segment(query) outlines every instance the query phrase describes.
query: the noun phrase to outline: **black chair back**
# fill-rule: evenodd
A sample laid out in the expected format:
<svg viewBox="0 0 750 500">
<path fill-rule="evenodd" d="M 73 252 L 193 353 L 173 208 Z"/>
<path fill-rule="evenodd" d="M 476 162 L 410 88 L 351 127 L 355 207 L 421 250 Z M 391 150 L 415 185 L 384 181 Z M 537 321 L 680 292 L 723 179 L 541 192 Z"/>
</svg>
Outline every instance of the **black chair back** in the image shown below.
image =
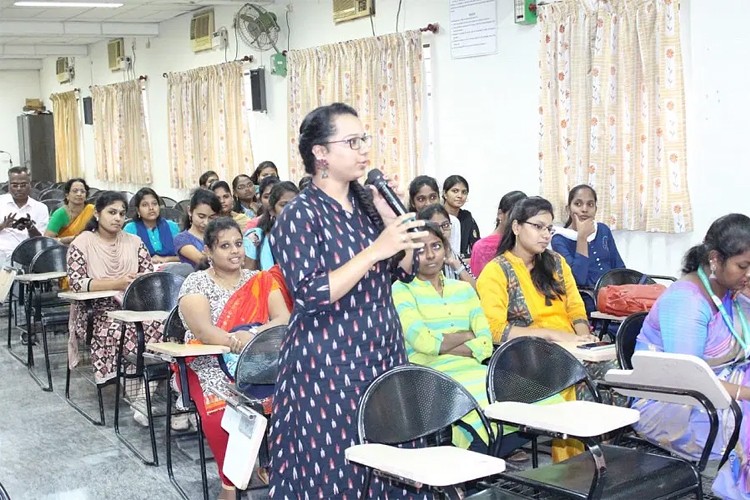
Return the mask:
<svg viewBox="0 0 750 500">
<path fill-rule="evenodd" d="M 33 237 L 23 241 L 16 247 L 11 256 L 11 263 L 20 265 L 25 269 L 27 269 L 36 255 L 41 251 L 47 248 L 60 245 L 58 241 L 52 238 L 41 236 L 37 237 Z"/>
<path fill-rule="evenodd" d="M 279 325 L 265 330 L 253 338 L 243 349 L 238 360 L 235 376 L 236 388 L 245 394 L 255 385 L 275 385 L 278 372 L 279 351 L 287 330 L 286 325 Z"/>
<path fill-rule="evenodd" d="M 180 343 L 184 343 L 184 340 L 186 329 L 179 314 L 179 307 L 175 306 L 171 311 L 164 324 L 164 331 L 163 336 L 165 341 L 170 341 Z"/>
<path fill-rule="evenodd" d="M 177 304 L 180 289 L 185 278 L 175 274 L 163 272 L 154 272 L 136 278 L 126 290 L 123 300 L 123 310 L 146 311 L 171 311 Z"/>
<path fill-rule="evenodd" d="M 637 284 L 655 284 L 656 282 L 649 277 L 638 271 L 630 269 L 613 269 L 601 275 L 594 288 L 594 295 L 595 301 L 598 296 L 598 293 L 600 289 L 606 286 L 620 285 Z"/>
<path fill-rule="evenodd" d="M 162 207 L 160 210 L 161 217 L 174 222 L 180 225 L 184 218 L 184 213 L 181 211 L 175 208 L 166 207 Z"/>
<path fill-rule="evenodd" d="M 487 391 L 489 402 L 504 401 L 511 401 L 527 403 L 535 403 L 559 393 L 569 387 L 582 382 L 586 384 L 595 401 L 599 401 L 600 397 L 585 367 L 570 353 L 560 346 L 537 337 L 519 337 L 506 342 L 497 349 L 491 358 L 488 366 Z"/>
<path fill-rule="evenodd" d="M 190 200 L 182 200 L 178 202 L 177 202 L 175 206 L 173 207 L 185 214 L 189 211 L 190 204 Z"/>
<path fill-rule="evenodd" d="M 40 193 L 40 201 L 49 200 L 63 200 L 65 196 L 64 191 L 59 189 L 50 188 Z"/>
<path fill-rule="evenodd" d="M 648 312 L 637 312 L 627 317 L 620 325 L 615 338 L 617 355 L 619 364 L 622 369 L 632 369 L 631 359 L 635 350 L 636 340 L 640 332 Z"/>
<path fill-rule="evenodd" d="M 33 259 L 29 267 L 29 273 L 63 272 L 67 271 L 67 257 L 68 247 L 64 245 L 58 245 L 43 249 Z"/>
<path fill-rule="evenodd" d="M 46 205 L 50 214 L 63 205 L 63 201 L 62 200 L 54 199 L 47 199 L 40 201 L 45 205 Z"/>
<path fill-rule="evenodd" d="M 172 208 L 173 206 L 174 208 L 177 203 L 177 201 L 172 198 L 164 196 L 160 196 L 161 206 L 166 207 Z"/>
<path fill-rule="evenodd" d="M 494 435 L 485 416 L 477 402 L 463 386 L 447 375 L 430 368 L 416 365 L 403 365 L 386 372 L 372 382 L 362 395 L 357 411 L 357 420 L 359 439 L 361 443 L 370 442 L 388 444 L 409 443 L 421 438 L 429 438 L 451 434 L 441 432 L 472 411 L 476 411 L 483 423 L 492 444 Z"/>
</svg>

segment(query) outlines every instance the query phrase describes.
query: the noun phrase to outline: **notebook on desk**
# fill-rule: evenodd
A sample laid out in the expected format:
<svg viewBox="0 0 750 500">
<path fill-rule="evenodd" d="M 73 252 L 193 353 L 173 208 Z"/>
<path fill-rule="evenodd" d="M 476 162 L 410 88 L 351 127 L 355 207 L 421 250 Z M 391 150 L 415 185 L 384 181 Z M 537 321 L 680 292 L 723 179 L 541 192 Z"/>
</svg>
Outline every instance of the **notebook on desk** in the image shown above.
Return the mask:
<svg viewBox="0 0 750 500">
<path fill-rule="evenodd" d="M 13 285 L 16 276 L 19 270 L 12 268 L 4 268 L 0 270 L 0 298 L 3 303 L 7 300 Z"/>
</svg>

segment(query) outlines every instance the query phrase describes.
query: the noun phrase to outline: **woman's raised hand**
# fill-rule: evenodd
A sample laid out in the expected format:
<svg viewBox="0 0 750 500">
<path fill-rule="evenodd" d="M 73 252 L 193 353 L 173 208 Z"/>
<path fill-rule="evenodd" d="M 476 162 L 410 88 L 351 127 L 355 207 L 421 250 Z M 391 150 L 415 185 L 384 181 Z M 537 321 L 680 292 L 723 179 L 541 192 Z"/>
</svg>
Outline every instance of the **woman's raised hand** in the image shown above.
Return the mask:
<svg viewBox="0 0 750 500">
<path fill-rule="evenodd" d="M 370 247 L 379 261 L 384 260 L 404 250 L 415 250 L 423 247 L 424 243 L 420 240 L 426 236 L 426 231 L 409 232 L 408 229 L 424 227 L 425 221 L 414 219 L 415 213 L 408 213 L 394 219 L 391 223 L 386 225 L 385 229 Z"/>
</svg>

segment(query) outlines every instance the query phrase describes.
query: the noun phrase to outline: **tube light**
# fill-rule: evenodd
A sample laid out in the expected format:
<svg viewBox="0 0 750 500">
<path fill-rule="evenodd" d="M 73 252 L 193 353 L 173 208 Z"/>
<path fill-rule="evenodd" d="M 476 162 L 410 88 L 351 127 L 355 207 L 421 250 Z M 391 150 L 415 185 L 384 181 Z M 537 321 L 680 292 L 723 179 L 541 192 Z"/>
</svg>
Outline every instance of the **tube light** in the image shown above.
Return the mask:
<svg viewBox="0 0 750 500">
<path fill-rule="evenodd" d="M 122 3 L 89 2 L 82 2 L 48 1 L 26 0 L 14 2 L 14 6 L 23 7 L 37 7 L 54 8 L 58 7 L 79 8 L 118 8 L 122 6 Z"/>
</svg>

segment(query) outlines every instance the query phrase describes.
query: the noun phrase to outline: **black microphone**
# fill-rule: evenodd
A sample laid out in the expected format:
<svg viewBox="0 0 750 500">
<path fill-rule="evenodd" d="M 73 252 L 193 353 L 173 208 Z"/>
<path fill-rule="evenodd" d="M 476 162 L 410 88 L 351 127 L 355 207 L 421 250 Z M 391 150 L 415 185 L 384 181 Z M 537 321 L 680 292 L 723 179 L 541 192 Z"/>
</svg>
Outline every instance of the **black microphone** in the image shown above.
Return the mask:
<svg viewBox="0 0 750 500">
<path fill-rule="evenodd" d="M 373 169 L 368 172 L 365 184 L 374 186 L 397 216 L 400 216 L 407 213 L 407 210 L 401 201 L 393 190 L 388 184 L 382 173 L 379 169 Z"/>
</svg>

